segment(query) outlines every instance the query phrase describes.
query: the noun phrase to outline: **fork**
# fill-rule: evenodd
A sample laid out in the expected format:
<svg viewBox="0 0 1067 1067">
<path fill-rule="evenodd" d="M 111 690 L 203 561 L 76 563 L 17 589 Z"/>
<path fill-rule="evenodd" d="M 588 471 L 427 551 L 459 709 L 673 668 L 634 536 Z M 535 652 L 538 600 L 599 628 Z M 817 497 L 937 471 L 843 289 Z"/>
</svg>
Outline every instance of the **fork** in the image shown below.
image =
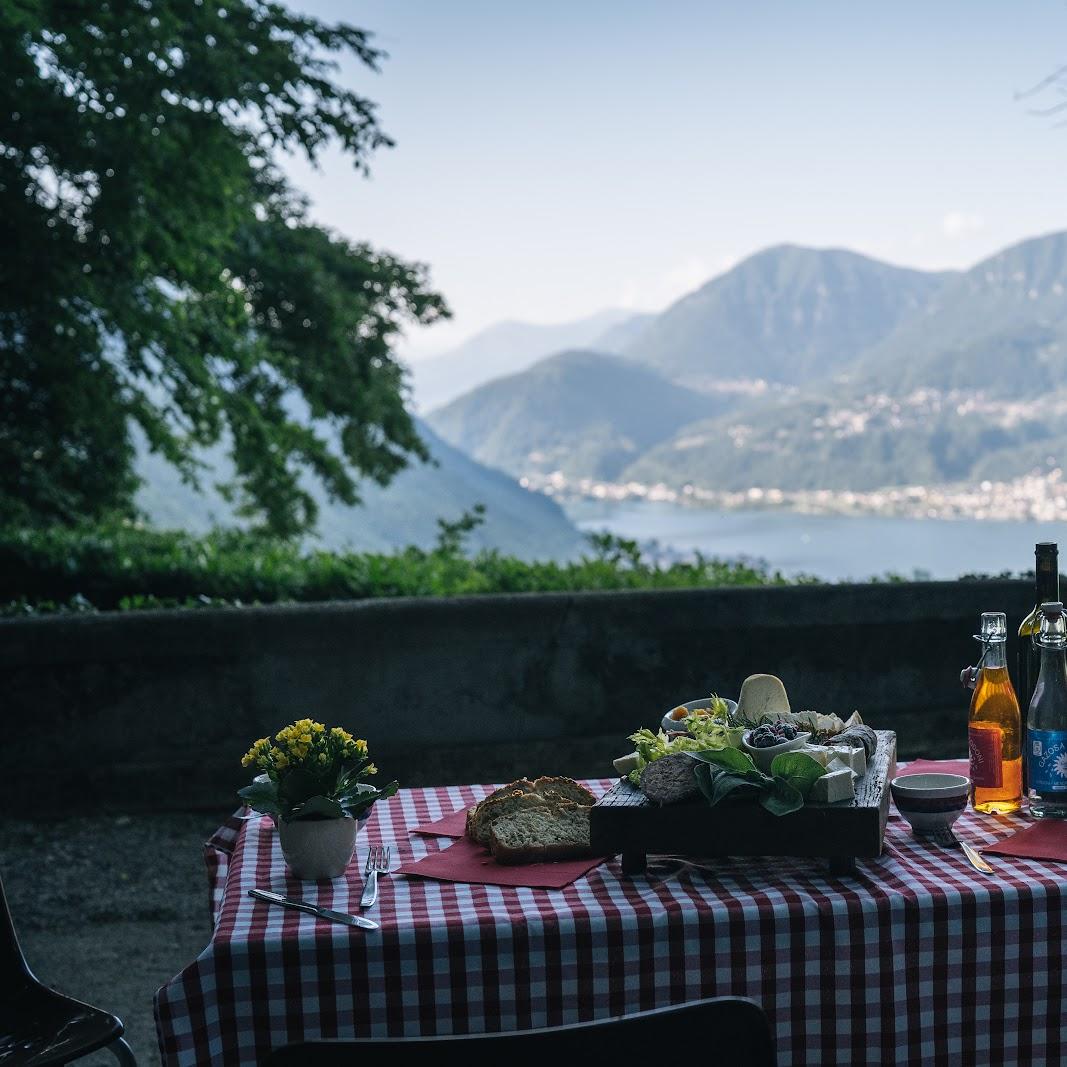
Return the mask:
<svg viewBox="0 0 1067 1067">
<path fill-rule="evenodd" d="M 369 850 L 365 869 L 365 886 L 360 902 L 360 908 L 371 908 L 376 902 L 378 889 L 377 884 L 378 873 L 388 873 L 391 857 L 391 846 L 374 846 Z"/>
<path fill-rule="evenodd" d="M 928 835 L 933 842 L 945 847 L 956 847 L 961 848 L 972 867 L 982 873 L 989 874 L 994 874 L 993 869 L 977 850 L 957 837 L 951 828 L 945 828 Z"/>
</svg>

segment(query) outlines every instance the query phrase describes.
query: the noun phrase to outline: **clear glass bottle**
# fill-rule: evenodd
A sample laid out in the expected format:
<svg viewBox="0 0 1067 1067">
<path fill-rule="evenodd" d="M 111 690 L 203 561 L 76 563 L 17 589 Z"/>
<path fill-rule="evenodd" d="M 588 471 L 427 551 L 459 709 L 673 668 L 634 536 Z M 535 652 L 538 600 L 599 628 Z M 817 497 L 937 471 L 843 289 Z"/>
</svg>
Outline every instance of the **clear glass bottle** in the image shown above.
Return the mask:
<svg viewBox="0 0 1067 1067">
<path fill-rule="evenodd" d="M 1040 629 L 1042 604 L 1060 601 L 1058 562 L 1058 547 L 1056 543 L 1047 542 L 1035 544 L 1035 567 L 1036 589 L 1033 609 L 1021 623 L 1018 631 L 1017 668 L 1015 680 L 1021 708 L 1028 708 L 1036 685 L 1040 666 L 1040 657 L 1035 641 Z"/>
<path fill-rule="evenodd" d="M 974 636 L 982 643 L 982 657 L 978 666 L 969 672 L 975 688 L 970 707 L 969 730 L 970 774 L 972 784 L 971 799 L 974 810 L 985 813 L 1006 814 L 1020 810 L 1022 799 L 1022 728 L 1020 708 L 1009 676 L 1006 660 L 1007 625 L 1005 613 L 988 612 L 981 615 L 981 633 Z"/>
<path fill-rule="evenodd" d="M 1028 803 L 1030 814 L 1036 818 L 1067 818 L 1067 626 L 1062 602 L 1042 604 L 1040 629 L 1036 642 L 1040 657 L 1040 670 L 1027 718 L 1027 743 Z"/>
</svg>

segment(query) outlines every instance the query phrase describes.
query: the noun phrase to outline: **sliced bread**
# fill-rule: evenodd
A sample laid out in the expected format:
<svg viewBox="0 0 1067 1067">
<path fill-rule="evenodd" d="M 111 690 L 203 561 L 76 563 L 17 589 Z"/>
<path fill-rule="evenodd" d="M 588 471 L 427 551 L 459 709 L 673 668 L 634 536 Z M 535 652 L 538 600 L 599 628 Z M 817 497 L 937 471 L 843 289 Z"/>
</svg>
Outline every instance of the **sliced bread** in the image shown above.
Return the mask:
<svg viewBox="0 0 1067 1067">
<path fill-rule="evenodd" d="M 571 778 L 544 776 L 532 781 L 522 778 L 496 790 L 468 812 L 466 822 L 466 833 L 469 838 L 483 845 L 490 844 L 489 831 L 494 820 L 518 808 L 542 806 L 542 802 L 550 806 L 572 803 L 583 805 L 593 805 L 596 799 L 591 792 Z M 515 803 L 516 796 L 526 796 L 534 798 L 526 802 Z"/>
<path fill-rule="evenodd" d="M 512 812 L 495 820 L 490 828 L 490 850 L 498 862 L 510 865 L 578 858 L 590 856 L 590 820 L 588 807 L 569 803 L 555 808 L 532 808 Z"/>
<path fill-rule="evenodd" d="M 481 801 L 468 810 L 466 820 L 466 833 L 469 838 L 476 839 L 476 825 L 477 813 L 484 803 L 516 792 L 523 793 L 530 793 L 534 791 L 534 783 L 524 777 L 510 783 L 495 790 Z"/>
<path fill-rule="evenodd" d="M 479 805 L 468 819 L 467 832 L 469 837 L 476 842 L 486 846 L 490 845 L 490 833 L 492 825 L 500 818 L 515 812 L 530 809 L 541 809 L 553 806 L 553 801 L 536 793 L 526 793 L 517 790 L 509 794 L 484 801 Z"/>
</svg>

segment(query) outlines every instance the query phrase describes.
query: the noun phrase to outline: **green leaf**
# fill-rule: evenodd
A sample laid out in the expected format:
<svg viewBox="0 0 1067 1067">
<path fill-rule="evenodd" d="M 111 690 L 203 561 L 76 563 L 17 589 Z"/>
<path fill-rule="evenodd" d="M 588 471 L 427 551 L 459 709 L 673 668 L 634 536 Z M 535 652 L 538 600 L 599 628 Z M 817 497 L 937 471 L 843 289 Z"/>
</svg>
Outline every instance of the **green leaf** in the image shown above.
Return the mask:
<svg viewBox="0 0 1067 1067">
<path fill-rule="evenodd" d="M 766 787 L 761 783 L 753 781 L 748 778 L 728 772 L 723 772 L 715 779 L 713 796 L 709 802 L 712 807 L 734 793 L 746 793 L 753 794 L 762 792 Z"/>
<path fill-rule="evenodd" d="M 764 777 L 747 754 L 737 749 L 728 748 L 724 749 L 689 753 L 695 759 L 718 766 L 725 770 L 745 775 L 753 775 Z"/>
<path fill-rule="evenodd" d="M 783 778 L 776 777 L 771 780 L 769 788 L 765 791 L 759 800 L 765 809 L 777 816 L 788 814 L 803 807 L 804 799 L 800 791 Z"/>
<path fill-rule="evenodd" d="M 826 769 L 811 756 L 800 752 L 784 752 L 773 758 L 770 769 L 773 776 L 783 779 L 800 792 L 803 797 L 807 797 L 815 781 L 826 773 Z"/>
<path fill-rule="evenodd" d="M 289 767 L 280 773 L 278 787 L 278 798 L 283 807 L 292 809 L 302 804 L 311 798 L 331 791 L 327 785 L 321 781 L 319 777 L 302 766 Z"/>
<path fill-rule="evenodd" d="M 698 762 L 694 770 L 694 774 L 697 784 L 705 798 L 710 804 L 714 803 L 714 777 L 724 772 L 712 768 L 707 762 Z"/>
<path fill-rule="evenodd" d="M 287 821 L 293 821 L 305 819 L 323 819 L 341 818 L 346 814 L 340 802 L 318 795 L 293 808 L 285 817 Z"/>
<path fill-rule="evenodd" d="M 356 818 L 379 800 L 395 795 L 399 787 L 397 782 L 393 781 L 380 789 L 370 786 L 365 783 L 357 783 L 337 798 L 346 813 Z"/>
<path fill-rule="evenodd" d="M 281 808 L 277 794 L 277 788 L 274 782 L 254 782 L 238 791 L 237 795 L 244 803 L 254 810 L 263 814 L 274 815 L 281 815 Z"/>
</svg>

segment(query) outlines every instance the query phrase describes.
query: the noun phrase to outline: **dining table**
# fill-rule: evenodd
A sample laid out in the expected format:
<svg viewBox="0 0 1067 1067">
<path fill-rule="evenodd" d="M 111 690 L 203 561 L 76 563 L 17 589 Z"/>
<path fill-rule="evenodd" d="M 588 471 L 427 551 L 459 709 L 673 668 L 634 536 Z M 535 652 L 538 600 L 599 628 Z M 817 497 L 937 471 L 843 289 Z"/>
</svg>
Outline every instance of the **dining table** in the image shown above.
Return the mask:
<svg viewBox="0 0 1067 1067">
<path fill-rule="evenodd" d="M 628 876 L 612 856 L 561 888 L 484 884 L 396 873 L 381 876 L 376 906 L 362 913 L 380 925 L 368 932 L 249 898 L 250 888 L 271 890 L 344 912 L 359 912 L 366 849 L 389 844 L 405 869 L 460 842 L 414 829 L 474 805 L 493 785 L 409 788 L 375 805 L 345 876 L 303 883 L 287 872 L 273 821 L 244 809 L 228 819 L 205 845 L 213 931 L 206 949 L 155 995 L 156 1025 L 164 1065 L 254 1064 L 280 1045 L 314 1039 L 487 1033 L 592 1021 L 714 996 L 744 996 L 759 1002 L 771 1022 L 780 1067 L 798 1064 L 1060 1064 L 1067 1056 L 1062 969 L 1067 925 L 1067 863 L 991 855 L 992 875 L 973 870 L 962 852 L 916 837 L 902 818 L 890 813 L 881 857 L 860 860 L 850 877 L 833 876 L 819 860 L 783 857 L 651 857 L 646 873 Z M 987 817 L 968 810 L 955 825 L 960 837 L 980 848 L 994 845 L 1027 823 L 1021 816 Z M 604 779 L 584 783 L 599 796 L 615 782 Z"/>
</svg>

